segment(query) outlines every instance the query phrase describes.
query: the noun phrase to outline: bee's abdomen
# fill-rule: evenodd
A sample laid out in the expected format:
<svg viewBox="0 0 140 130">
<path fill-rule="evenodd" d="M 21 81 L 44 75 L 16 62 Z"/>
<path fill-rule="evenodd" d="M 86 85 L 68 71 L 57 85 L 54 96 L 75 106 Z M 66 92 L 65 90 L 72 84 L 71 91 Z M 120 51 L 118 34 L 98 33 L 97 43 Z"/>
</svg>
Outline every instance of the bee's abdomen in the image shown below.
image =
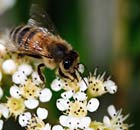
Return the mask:
<svg viewBox="0 0 140 130">
<path fill-rule="evenodd" d="M 12 29 L 10 32 L 10 37 L 14 43 L 16 40 L 16 38 L 18 33 L 23 26 L 17 26 L 17 27 Z"/>
<path fill-rule="evenodd" d="M 10 36 L 13 42 L 19 51 L 33 50 L 38 51 L 42 50 L 42 48 L 44 41 L 45 40 L 47 35 L 46 34 L 41 28 L 37 28 L 32 26 L 26 25 L 22 26 L 24 25 L 22 25 L 15 28 L 15 29 L 10 32 Z"/>
<path fill-rule="evenodd" d="M 24 37 L 30 32 L 31 28 L 32 27 L 28 26 L 20 25 L 22 26 L 18 26 L 10 32 L 10 36 L 15 45 L 18 47 L 22 46 L 22 44 L 24 41 Z"/>
</svg>

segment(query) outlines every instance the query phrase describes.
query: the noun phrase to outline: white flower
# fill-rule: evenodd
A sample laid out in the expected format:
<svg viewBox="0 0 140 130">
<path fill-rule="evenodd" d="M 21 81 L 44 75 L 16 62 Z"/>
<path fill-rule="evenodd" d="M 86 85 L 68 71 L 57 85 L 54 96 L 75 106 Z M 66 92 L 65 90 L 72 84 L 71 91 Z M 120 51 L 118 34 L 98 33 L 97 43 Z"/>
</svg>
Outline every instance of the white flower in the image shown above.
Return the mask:
<svg viewBox="0 0 140 130">
<path fill-rule="evenodd" d="M 70 91 L 63 92 L 61 95 L 62 98 L 66 99 L 70 99 L 73 95 L 74 94 L 73 90 L 68 90 Z"/>
<path fill-rule="evenodd" d="M 78 128 L 83 129 L 88 128 L 91 122 L 91 121 L 90 117 L 86 117 L 78 118 L 67 116 L 63 115 L 61 116 L 60 116 L 59 120 L 61 125 L 65 127 L 67 127 L 71 129 L 77 129 Z"/>
<path fill-rule="evenodd" d="M 24 84 L 27 79 L 26 75 L 22 72 L 20 71 L 16 71 L 12 76 L 12 81 L 17 84 Z"/>
<path fill-rule="evenodd" d="M 22 97 L 26 99 L 32 98 L 36 98 L 34 99 L 38 98 L 39 94 L 39 93 L 41 90 L 41 88 L 33 83 L 31 79 L 27 79 L 27 80 L 24 84 L 20 85 L 19 84 L 19 88 L 21 92 Z"/>
<path fill-rule="evenodd" d="M 110 105 L 107 110 L 109 114 L 112 118 L 116 116 L 117 112 L 114 105 Z"/>
<path fill-rule="evenodd" d="M 103 120 L 104 124 L 106 127 L 107 128 L 115 130 L 117 130 L 127 129 L 131 126 L 129 125 L 124 123 L 124 122 L 128 117 L 129 115 L 124 116 L 121 114 L 122 110 L 116 111 L 115 107 L 112 105 L 111 104 L 108 108 L 108 112 L 111 118 L 111 120 L 108 116 L 104 116 Z"/>
<path fill-rule="evenodd" d="M 0 15 L 3 14 L 3 13 L 14 5 L 16 1 L 14 0 L 0 0 L 0 4 L 1 2 L 0 7 Z"/>
<path fill-rule="evenodd" d="M 66 99 L 61 98 L 57 100 L 56 104 L 57 108 L 61 111 L 64 111 L 68 109 L 69 107 L 69 103 L 71 102 L 67 99 Z"/>
<path fill-rule="evenodd" d="M 31 65 L 24 63 L 25 64 L 22 64 L 18 67 L 18 71 L 20 71 L 26 75 L 27 76 L 31 74 L 33 70 L 31 66 Z"/>
<path fill-rule="evenodd" d="M 82 77 L 77 77 L 81 80 L 77 81 L 75 78 L 74 81 L 72 81 L 69 79 L 61 79 L 57 77 L 57 78 L 52 81 L 51 86 L 52 90 L 57 91 L 61 91 L 59 90 L 63 89 L 67 91 L 71 90 L 75 92 L 80 91 L 85 91 L 87 89 L 88 85 L 88 81 L 86 77 L 83 79 L 80 78 Z"/>
<path fill-rule="evenodd" d="M 19 87 L 15 85 L 11 87 L 10 90 L 10 95 L 15 98 L 21 98 L 21 92 Z"/>
<path fill-rule="evenodd" d="M 8 107 L 4 104 L 0 104 L 0 115 L 3 115 L 4 118 L 9 118 L 9 111 Z"/>
<path fill-rule="evenodd" d="M 62 95 L 61 95 L 63 98 L 58 99 L 56 104 L 57 108 L 61 111 L 65 111 L 65 115 L 61 115 L 59 119 L 60 124 L 65 127 L 67 127 L 71 130 L 76 129 L 83 129 L 92 130 L 89 127 L 91 121 L 90 117 L 87 116 L 87 112 L 93 112 L 97 110 L 99 106 L 99 102 L 98 99 L 94 98 L 91 98 L 88 102 L 87 99 L 86 94 L 84 92 L 80 92 L 74 93 L 72 97 L 70 95 L 70 100 L 69 98 L 64 98 L 67 97 L 68 96 L 62 96 L 64 94 L 66 94 L 70 92 L 69 91 L 62 93 Z"/>
<path fill-rule="evenodd" d="M 25 106 L 30 109 L 34 109 L 39 105 L 39 101 L 37 99 L 31 98 L 33 99 L 28 99 L 24 101 Z"/>
<path fill-rule="evenodd" d="M 25 110 L 24 100 L 21 98 L 8 97 L 7 99 L 7 103 L 6 104 L 9 110 L 11 116 L 12 114 L 15 118 L 16 117 L 24 112 Z"/>
<path fill-rule="evenodd" d="M 22 99 L 24 101 L 24 105 L 29 109 L 34 109 L 39 106 L 39 101 L 42 102 L 46 102 L 50 101 L 51 97 L 52 97 L 52 93 L 50 89 L 46 88 L 42 88 L 44 89 L 40 88 L 45 86 L 42 84 L 39 85 L 39 86 L 35 84 L 32 80 L 28 78 L 28 80 L 24 73 L 20 71 L 17 71 L 13 76 L 13 78 L 15 81 L 17 85 L 13 85 L 10 89 L 10 94 L 12 97 Z M 23 79 L 24 77 L 24 81 Z"/>
<path fill-rule="evenodd" d="M 89 73 L 91 74 L 90 75 L 88 79 L 88 81 L 89 85 L 88 83 L 87 94 L 91 97 L 97 97 L 102 95 L 108 92 L 108 93 L 113 94 L 117 91 L 117 87 L 115 83 L 111 80 L 108 78 L 107 81 L 104 80 L 105 72 L 102 74 L 97 75 L 97 69 L 95 69 L 94 74 Z"/>
<path fill-rule="evenodd" d="M 30 112 L 26 112 L 20 115 L 18 120 L 20 125 L 23 127 L 27 126 L 29 122 L 30 119 L 31 121 L 31 113 Z"/>
<path fill-rule="evenodd" d="M 111 94 L 113 94 L 117 91 L 117 87 L 115 83 L 111 80 L 108 80 L 104 82 L 104 86 L 107 91 Z"/>
<path fill-rule="evenodd" d="M 84 80 L 79 81 L 78 84 L 80 87 L 80 91 L 85 91 L 87 89 L 88 85 L 88 80 L 85 76 Z"/>
<path fill-rule="evenodd" d="M 3 124 L 4 124 L 3 120 L 0 120 L 0 130 L 4 129 L 3 128 Z"/>
<path fill-rule="evenodd" d="M 83 117 L 85 118 L 81 118 L 80 120 L 81 124 L 80 122 L 81 126 L 79 127 L 83 129 L 88 128 L 88 126 L 89 126 L 91 122 L 91 118 L 89 117 Z"/>
<path fill-rule="evenodd" d="M 111 127 L 111 122 L 108 116 L 104 116 L 103 119 L 104 124 L 108 127 Z"/>
<path fill-rule="evenodd" d="M 51 84 L 51 86 L 52 90 L 56 91 L 60 91 L 61 90 L 63 86 L 63 81 L 59 78 L 57 78 L 54 80 L 53 81 Z"/>
<path fill-rule="evenodd" d="M 46 102 L 50 101 L 50 100 L 52 96 L 52 92 L 49 90 L 51 89 L 45 88 L 41 90 L 39 96 L 39 100 L 42 102 Z"/>
<path fill-rule="evenodd" d="M 3 96 L 3 91 L 1 87 L 0 88 L 0 100 Z"/>
<path fill-rule="evenodd" d="M 43 83 L 38 74 L 38 72 L 34 71 L 32 74 L 32 81 L 37 85 L 38 85 Z"/>
<path fill-rule="evenodd" d="M 91 112 L 93 112 L 97 110 L 99 106 L 99 100 L 96 98 L 91 98 L 87 103 L 86 99 L 87 101 L 87 95 L 83 92 L 72 93 L 72 91 L 67 91 L 61 94 L 61 96 L 63 98 L 58 99 L 56 103 L 57 108 L 61 111 L 65 111 L 68 110 L 68 112 L 75 111 L 77 115 L 84 114 L 80 112 L 83 111 L 78 109 L 82 109 L 82 107 L 86 115 L 87 110 Z M 71 101 L 70 98 L 73 98 L 74 100 L 75 101 Z"/>
<path fill-rule="evenodd" d="M 28 122 L 26 126 L 26 129 L 29 130 L 51 130 L 51 126 L 47 123 L 46 125 L 44 121 L 34 114 L 35 115 L 31 115 L 33 116 L 29 119 L 31 120 L 28 120 Z"/>
<path fill-rule="evenodd" d="M 64 130 L 62 126 L 60 125 L 56 125 L 52 127 L 52 130 Z"/>
<path fill-rule="evenodd" d="M 78 92 L 73 95 L 74 100 L 83 101 L 85 101 L 87 99 L 87 95 L 83 92 Z"/>
<path fill-rule="evenodd" d="M 90 112 L 93 112 L 97 110 L 99 106 L 99 100 L 96 98 L 92 98 L 88 101 L 87 108 Z"/>
<path fill-rule="evenodd" d="M 49 123 L 48 122 L 42 130 L 51 130 L 51 127 Z"/>
<path fill-rule="evenodd" d="M 14 60 L 10 59 L 5 60 L 2 64 L 2 67 L 3 71 L 7 74 L 13 74 L 16 70 L 17 66 Z"/>
<path fill-rule="evenodd" d="M 54 125 L 51 129 L 51 126 L 48 122 L 43 129 L 40 130 L 64 130 L 62 126 L 60 125 Z"/>
<path fill-rule="evenodd" d="M 48 114 L 48 110 L 44 108 L 40 108 L 40 106 L 37 110 L 37 116 L 41 119 L 43 120 L 47 118 Z"/>
<path fill-rule="evenodd" d="M 83 64 L 79 64 L 78 67 L 78 71 L 81 73 L 83 73 L 85 69 L 84 65 Z"/>
</svg>

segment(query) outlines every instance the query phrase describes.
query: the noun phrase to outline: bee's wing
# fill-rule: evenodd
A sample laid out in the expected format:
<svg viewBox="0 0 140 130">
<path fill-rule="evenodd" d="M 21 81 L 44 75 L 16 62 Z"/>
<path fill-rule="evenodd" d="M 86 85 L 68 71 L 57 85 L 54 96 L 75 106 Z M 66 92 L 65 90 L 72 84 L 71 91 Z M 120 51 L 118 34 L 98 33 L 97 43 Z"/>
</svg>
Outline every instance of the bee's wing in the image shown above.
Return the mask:
<svg viewBox="0 0 140 130">
<path fill-rule="evenodd" d="M 50 18 L 46 11 L 44 10 L 36 4 L 32 4 L 31 8 L 30 9 L 30 19 L 28 20 L 28 24 L 34 26 L 42 27 L 45 28 L 50 32 L 55 35 L 59 35 L 58 34 L 53 23 Z"/>
</svg>

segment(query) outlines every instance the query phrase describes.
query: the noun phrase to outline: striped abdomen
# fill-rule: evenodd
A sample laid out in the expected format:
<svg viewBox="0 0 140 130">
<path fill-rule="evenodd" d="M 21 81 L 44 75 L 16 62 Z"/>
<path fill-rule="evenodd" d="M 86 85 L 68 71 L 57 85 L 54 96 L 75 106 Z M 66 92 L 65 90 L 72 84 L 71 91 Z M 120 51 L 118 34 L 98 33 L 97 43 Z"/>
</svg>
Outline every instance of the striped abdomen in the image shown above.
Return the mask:
<svg viewBox="0 0 140 130">
<path fill-rule="evenodd" d="M 14 44 L 20 52 L 21 51 L 30 51 L 30 50 L 35 52 L 37 51 L 41 51 L 42 49 L 43 44 L 46 38 L 46 33 L 42 30 L 38 28 L 27 25 L 20 25 L 22 26 L 18 26 L 10 32 L 10 37 L 12 40 Z"/>
</svg>

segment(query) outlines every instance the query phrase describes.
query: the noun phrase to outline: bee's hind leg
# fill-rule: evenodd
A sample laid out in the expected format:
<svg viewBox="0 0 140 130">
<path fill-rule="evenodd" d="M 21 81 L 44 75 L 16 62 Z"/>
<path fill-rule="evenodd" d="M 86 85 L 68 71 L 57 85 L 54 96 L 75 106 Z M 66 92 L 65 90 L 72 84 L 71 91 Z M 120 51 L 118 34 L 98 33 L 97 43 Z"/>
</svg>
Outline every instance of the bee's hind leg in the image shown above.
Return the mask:
<svg viewBox="0 0 140 130">
<path fill-rule="evenodd" d="M 45 82 L 45 78 L 41 70 L 42 67 L 45 67 L 45 65 L 46 64 L 42 63 L 38 65 L 37 69 L 40 79 L 44 82 Z"/>
</svg>

